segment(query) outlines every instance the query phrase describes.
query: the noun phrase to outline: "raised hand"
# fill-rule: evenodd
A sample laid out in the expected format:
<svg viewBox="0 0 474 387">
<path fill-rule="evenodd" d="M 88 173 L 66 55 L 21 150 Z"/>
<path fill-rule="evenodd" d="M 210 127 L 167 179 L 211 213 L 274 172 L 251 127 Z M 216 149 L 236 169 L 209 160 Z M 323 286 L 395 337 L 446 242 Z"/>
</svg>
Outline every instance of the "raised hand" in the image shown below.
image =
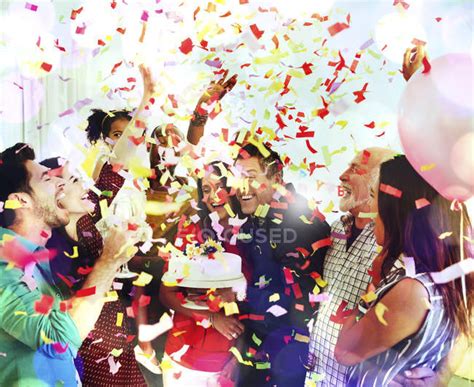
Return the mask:
<svg viewBox="0 0 474 387">
<path fill-rule="evenodd" d="M 142 64 L 139 65 L 139 70 L 142 77 L 144 89 L 144 96 L 148 96 L 149 97 L 153 95 L 154 94 L 156 85 L 153 79 L 151 72 L 149 68 Z"/>
<path fill-rule="evenodd" d="M 235 74 L 227 80 L 226 79 L 228 74 L 228 70 L 225 70 L 224 74 L 220 80 L 216 82 L 212 81 L 198 101 L 198 106 L 204 103 L 209 103 L 213 102 L 217 100 L 221 100 L 229 91 L 231 91 L 237 82 L 237 75 Z"/>
<path fill-rule="evenodd" d="M 427 56 L 426 51 L 423 45 L 418 45 L 415 47 L 409 48 L 405 51 L 402 68 L 402 73 L 405 80 L 408 81 L 411 77 L 421 66 L 423 62 L 423 58 Z"/>
</svg>

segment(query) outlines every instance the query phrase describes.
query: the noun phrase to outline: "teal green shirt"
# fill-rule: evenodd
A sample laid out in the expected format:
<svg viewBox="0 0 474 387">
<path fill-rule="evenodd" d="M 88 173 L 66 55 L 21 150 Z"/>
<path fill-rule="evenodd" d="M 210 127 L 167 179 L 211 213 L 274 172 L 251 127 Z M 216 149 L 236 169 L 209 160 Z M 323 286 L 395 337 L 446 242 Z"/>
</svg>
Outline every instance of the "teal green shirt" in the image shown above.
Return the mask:
<svg viewBox="0 0 474 387">
<path fill-rule="evenodd" d="M 34 265 L 31 275 L 34 281 L 25 280 L 25 271 L 15 266 L 10 266 L 0 250 L 0 386 L 75 386 L 77 373 L 73 361 L 81 344 L 81 340 L 77 327 L 67 312 L 61 312 L 59 304 L 62 298 L 54 282 L 48 262 Z M 0 228 L 0 247 L 6 234 L 14 236 L 26 250 L 33 252 L 43 248 L 5 228 Z M 43 295 L 54 297 L 54 304 L 51 310 L 46 314 L 35 313 L 35 302 L 41 299 Z M 36 288 L 32 289 L 27 285 L 32 282 L 36 284 Z"/>
</svg>

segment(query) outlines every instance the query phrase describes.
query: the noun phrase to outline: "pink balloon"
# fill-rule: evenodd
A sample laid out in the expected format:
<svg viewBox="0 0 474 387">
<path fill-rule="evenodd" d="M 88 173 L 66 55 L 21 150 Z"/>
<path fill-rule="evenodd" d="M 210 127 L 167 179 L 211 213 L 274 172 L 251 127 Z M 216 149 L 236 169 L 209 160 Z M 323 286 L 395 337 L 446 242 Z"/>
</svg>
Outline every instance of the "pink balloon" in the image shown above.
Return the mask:
<svg viewBox="0 0 474 387">
<path fill-rule="evenodd" d="M 400 100 L 398 126 L 401 142 L 406 155 L 412 165 L 441 195 L 451 200 L 456 199 L 464 201 L 474 195 L 474 172 L 473 139 L 474 125 L 473 76 L 473 58 L 468 54 L 448 54 L 431 61 L 431 70 L 427 73 L 418 72 L 410 80 Z"/>
</svg>

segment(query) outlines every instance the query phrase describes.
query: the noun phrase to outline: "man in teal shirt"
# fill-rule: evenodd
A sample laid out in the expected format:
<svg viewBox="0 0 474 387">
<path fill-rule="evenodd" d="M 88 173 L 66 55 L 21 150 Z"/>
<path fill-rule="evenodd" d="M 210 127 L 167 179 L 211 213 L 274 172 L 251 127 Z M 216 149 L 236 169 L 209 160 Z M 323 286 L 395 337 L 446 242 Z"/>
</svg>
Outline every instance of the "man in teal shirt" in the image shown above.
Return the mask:
<svg viewBox="0 0 474 387">
<path fill-rule="evenodd" d="M 128 242 L 126 233 L 113 229 L 104 243 L 104 248 L 82 288 L 87 290 L 88 297 L 74 297 L 66 302 L 55 285 L 47 258 L 48 252 L 44 247 L 54 228 L 66 225 L 69 221 L 69 214 L 62 206 L 64 181 L 34 161 L 34 152 L 28 145 L 19 143 L 0 154 L 0 200 L 4 208 L 0 216 L 0 386 L 73 386 L 80 384 L 73 360 L 82 341 L 92 329 L 103 307 L 105 293 L 109 290 L 117 269 L 132 256 L 133 252 L 123 253 L 128 244 L 133 244 L 137 239 L 131 238 Z"/>
</svg>

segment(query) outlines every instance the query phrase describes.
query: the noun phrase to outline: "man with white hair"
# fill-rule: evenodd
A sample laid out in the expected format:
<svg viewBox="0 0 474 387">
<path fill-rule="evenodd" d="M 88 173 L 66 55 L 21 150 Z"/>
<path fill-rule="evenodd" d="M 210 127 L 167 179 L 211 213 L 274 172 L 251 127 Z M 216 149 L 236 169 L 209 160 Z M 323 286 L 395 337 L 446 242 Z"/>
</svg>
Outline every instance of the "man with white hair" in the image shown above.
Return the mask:
<svg viewBox="0 0 474 387">
<path fill-rule="evenodd" d="M 328 283 L 325 292 L 329 294 L 331 300 L 321 303 L 311 334 L 308 363 L 309 367 L 306 377 L 306 386 L 314 386 L 316 381 L 320 386 L 345 386 L 345 375 L 347 367 L 339 364 L 334 357 L 334 350 L 345 314 L 356 306 L 371 280 L 369 272 L 376 254 L 376 242 L 373 232 L 374 224 L 373 220 L 376 204 L 373 199 L 373 195 L 378 176 L 380 164 L 394 156 L 395 152 L 381 148 L 368 148 L 357 154 L 348 167 L 340 176 L 343 195 L 340 201 L 340 209 L 348 213 L 332 224 L 331 231 L 332 244 L 326 255 L 323 277 Z"/>
</svg>

